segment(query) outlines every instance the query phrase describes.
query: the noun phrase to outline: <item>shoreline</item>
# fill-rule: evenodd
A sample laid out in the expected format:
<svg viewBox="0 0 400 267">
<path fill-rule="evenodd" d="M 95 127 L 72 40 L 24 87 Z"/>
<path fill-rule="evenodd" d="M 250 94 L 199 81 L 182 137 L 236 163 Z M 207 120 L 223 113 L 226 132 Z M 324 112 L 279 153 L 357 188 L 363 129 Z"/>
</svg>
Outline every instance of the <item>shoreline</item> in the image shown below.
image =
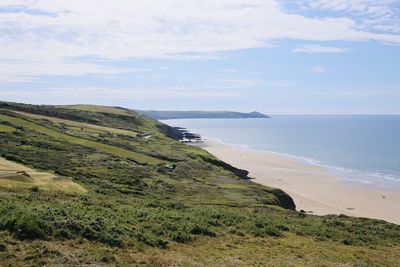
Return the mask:
<svg viewBox="0 0 400 267">
<path fill-rule="evenodd" d="M 199 146 L 222 160 L 238 168 L 249 171 L 249 176 L 252 177 L 254 182 L 267 186 L 281 189 L 287 193 L 294 199 L 296 206 L 296 210 L 303 210 L 310 214 L 320 215 L 337 214 L 344 214 L 350 216 L 380 219 L 393 223 L 400 224 L 400 212 L 398 212 L 398 203 L 400 203 L 400 191 L 395 191 L 380 189 L 374 189 L 355 185 L 344 182 L 344 178 L 334 174 L 325 168 L 318 166 L 301 162 L 291 158 L 278 154 L 244 148 L 232 145 L 207 140 Z"/>
</svg>

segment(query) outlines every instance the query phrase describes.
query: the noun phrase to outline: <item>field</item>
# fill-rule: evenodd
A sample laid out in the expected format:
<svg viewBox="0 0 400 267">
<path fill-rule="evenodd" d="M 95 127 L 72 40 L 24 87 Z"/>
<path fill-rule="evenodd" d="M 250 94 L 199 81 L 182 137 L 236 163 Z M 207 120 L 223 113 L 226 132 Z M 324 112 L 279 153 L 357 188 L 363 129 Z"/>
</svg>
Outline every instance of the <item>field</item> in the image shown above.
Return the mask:
<svg viewBox="0 0 400 267">
<path fill-rule="evenodd" d="M 162 161 L 154 158 L 117 147 L 112 146 L 105 144 L 72 136 L 44 127 L 40 125 L 23 119 L 12 117 L 5 115 L 0 115 L 0 119 L 7 122 L 12 123 L 18 126 L 25 127 L 38 132 L 43 133 L 51 137 L 74 144 L 81 145 L 101 150 L 102 151 L 126 158 L 131 158 L 136 161 L 142 164 L 157 164 L 162 163 Z"/>
<path fill-rule="evenodd" d="M 24 112 L 16 112 L 19 114 L 26 117 L 34 119 L 48 120 L 55 123 L 59 124 L 63 124 L 79 128 L 86 128 L 95 130 L 101 132 L 113 133 L 115 134 L 131 136 L 135 137 L 137 134 L 136 132 L 120 129 L 108 127 L 96 125 L 94 124 L 84 123 L 68 120 L 51 117 L 47 116 L 32 114 Z"/>
<path fill-rule="evenodd" d="M 168 136 L 175 131 L 147 117 L 133 113 L 125 114 L 107 113 L 108 108 L 97 107 L 90 111 L 48 106 L 38 106 L 0 102 L 0 126 L 13 127 L 14 131 L 0 132 L 0 244 L 0 266 L 64 266 L 98 265 L 111 266 L 400 266 L 400 226 L 383 221 L 343 216 L 315 216 L 295 211 L 295 204 L 288 194 L 278 189 L 262 186 L 237 176 L 232 169 L 202 149 L 182 144 Z M 146 139 L 131 135 L 117 134 L 112 131 L 85 125 L 86 124 L 150 134 L 151 138 Z M 82 189 L 66 190 L 65 183 L 74 184 Z"/>
</svg>

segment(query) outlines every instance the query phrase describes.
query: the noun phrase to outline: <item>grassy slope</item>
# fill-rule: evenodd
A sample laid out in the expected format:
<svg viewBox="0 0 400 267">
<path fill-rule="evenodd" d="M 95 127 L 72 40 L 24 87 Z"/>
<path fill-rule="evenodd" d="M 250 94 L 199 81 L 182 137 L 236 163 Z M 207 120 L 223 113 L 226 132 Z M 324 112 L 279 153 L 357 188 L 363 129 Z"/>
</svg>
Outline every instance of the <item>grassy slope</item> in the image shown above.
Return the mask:
<svg viewBox="0 0 400 267">
<path fill-rule="evenodd" d="M 56 139 L 74 144 L 85 146 L 93 148 L 122 157 L 131 158 L 140 163 L 147 164 L 157 164 L 163 162 L 156 159 L 148 156 L 139 154 L 128 150 L 89 140 L 68 135 L 48 128 L 32 122 L 28 121 L 24 119 L 13 117 L 5 115 L 0 115 L 0 119 L 7 122 L 11 123 L 17 126 L 24 127 L 29 129 L 35 131 L 45 134 Z"/>
<path fill-rule="evenodd" d="M 92 105 L 71 105 L 67 106 L 61 106 L 68 109 L 72 109 L 85 111 L 94 112 L 98 112 L 114 114 L 123 115 L 131 115 L 131 113 L 129 110 L 117 107 L 111 107 Z"/>
<path fill-rule="evenodd" d="M 168 138 L 158 131 L 157 122 L 132 113 L 122 115 L 119 109 L 90 106 L 84 110 L 74 110 L 44 106 L 20 105 L 0 102 L 0 117 L 0 126 L 14 127 L 16 132 L 0 132 L 0 154 L 8 159 L 22 163 L 27 166 L 71 177 L 89 191 L 85 195 L 81 194 L 23 188 L 0 188 L 0 265 L 68 264 L 72 265 L 95 264 L 188 266 L 287 265 L 298 266 L 321 265 L 355 265 L 398 266 L 400 262 L 400 227 L 381 221 L 333 216 L 318 217 L 303 214 L 281 208 L 290 206 L 290 199 L 281 191 L 242 180 L 225 170 L 204 160 L 213 156 L 198 148 L 187 146 Z M 82 125 L 82 129 L 76 129 L 71 121 L 121 129 L 129 131 L 151 133 L 152 137 L 148 139 L 125 135 L 116 135 L 108 131 L 94 131 L 93 127 Z M 158 160 L 158 164 L 139 165 L 127 159 L 125 154 L 114 153 L 115 149 Z M 69 120 L 60 125 L 57 121 L 19 114 L 15 111 Z"/>
<path fill-rule="evenodd" d="M 63 124 L 80 128 L 86 128 L 96 130 L 102 132 L 106 132 L 123 135 L 132 136 L 137 136 L 136 132 L 108 127 L 96 125 L 95 124 L 83 123 L 69 120 L 61 119 L 53 117 L 46 116 L 33 114 L 24 112 L 16 112 L 19 114 L 29 118 L 47 120 L 54 122 L 58 124 Z"/>
</svg>

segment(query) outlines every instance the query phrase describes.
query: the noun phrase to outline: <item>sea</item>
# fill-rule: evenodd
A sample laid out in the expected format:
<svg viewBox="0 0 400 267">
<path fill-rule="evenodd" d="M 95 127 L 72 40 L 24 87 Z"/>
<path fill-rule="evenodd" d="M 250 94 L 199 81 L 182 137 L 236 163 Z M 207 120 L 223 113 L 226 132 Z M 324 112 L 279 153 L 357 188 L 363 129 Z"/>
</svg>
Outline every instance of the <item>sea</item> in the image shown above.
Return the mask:
<svg viewBox="0 0 400 267">
<path fill-rule="evenodd" d="M 162 121 L 169 125 L 187 128 L 191 132 L 200 134 L 203 138 L 241 147 L 247 149 L 259 150 L 271 153 L 275 153 L 304 163 L 322 166 L 334 173 L 341 176 L 345 181 L 362 185 L 388 189 L 400 190 L 400 115 L 304 115 L 286 116 L 273 116 L 267 119 L 184 119 L 168 120 Z"/>
</svg>

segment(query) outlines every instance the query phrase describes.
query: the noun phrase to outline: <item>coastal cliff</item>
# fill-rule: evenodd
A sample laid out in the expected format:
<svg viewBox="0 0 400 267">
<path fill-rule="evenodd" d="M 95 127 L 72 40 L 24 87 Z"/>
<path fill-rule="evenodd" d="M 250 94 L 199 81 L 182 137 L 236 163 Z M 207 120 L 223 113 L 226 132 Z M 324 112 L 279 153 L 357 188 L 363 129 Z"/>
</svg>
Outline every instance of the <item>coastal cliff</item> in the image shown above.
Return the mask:
<svg viewBox="0 0 400 267">
<path fill-rule="evenodd" d="M 122 108 L 82 105 L 60 107 L 31 105 L 0 102 L 0 252 L 0 266 L 84 265 L 159 266 L 236 265 L 261 265 L 273 258 L 278 265 L 331 265 L 343 263 L 361 263 L 354 255 L 364 255 L 364 263 L 394 265 L 400 246 L 400 226 L 380 221 L 342 216 L 319 217 L 297 212 L 292 198 L 282 190 L 256 184 L 248 176 L 248 172 L 227 164 L 201 148 L 184 144 L 178 141 L 182 136 L 181 129 L 170 127 L 146 116 Z M 300 248 L 293 251 L 293 243 Z"/>
</svg>

